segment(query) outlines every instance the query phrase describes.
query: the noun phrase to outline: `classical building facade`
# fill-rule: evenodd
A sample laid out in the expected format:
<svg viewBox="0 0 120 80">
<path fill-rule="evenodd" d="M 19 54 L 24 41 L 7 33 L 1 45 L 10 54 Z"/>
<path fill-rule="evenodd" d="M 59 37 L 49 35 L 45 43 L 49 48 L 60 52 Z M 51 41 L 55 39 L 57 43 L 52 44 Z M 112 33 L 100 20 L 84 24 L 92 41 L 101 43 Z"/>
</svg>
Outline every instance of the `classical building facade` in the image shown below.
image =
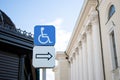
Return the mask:
<svg viewBox="0 0 120 80">
<path fill-rule="evenodd" d="M 119 24 L 120 26 L 119 20 L 120 22 L 120 14 L 119 16 L 120 10 L 120 0 L 85 0 L 84 4 L 77 21 L 70 40 L 68 45 L 66 51 L 61 53 L 59 52 L 57 52 L 56 59 L 58 60 L 58 64 L 56 68 L 55 69 L 55 75 L 57 76 L 55 80 L 120 80 L 120 48 L 120 36 L 119 38 L 120 33 L 120 29 Z M 64 78 L 60 75 L 66 75 Z M 66 67 L 61 67 L 59 66 L 64 66 L 67 65 Z"/>
</svg>

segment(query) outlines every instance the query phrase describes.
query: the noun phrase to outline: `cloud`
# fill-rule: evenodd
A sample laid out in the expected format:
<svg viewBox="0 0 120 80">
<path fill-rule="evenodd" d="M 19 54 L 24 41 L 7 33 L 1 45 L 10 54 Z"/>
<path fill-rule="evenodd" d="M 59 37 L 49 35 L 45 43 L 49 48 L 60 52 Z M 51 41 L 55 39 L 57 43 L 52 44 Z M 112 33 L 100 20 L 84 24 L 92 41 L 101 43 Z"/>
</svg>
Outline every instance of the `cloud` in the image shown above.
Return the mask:
<svg viewBox="0 0 120 80">
<path fill-rule="evenodd" d="M 64 51 L 65 50 L 67 45 L 70 38 L 71 32 L 69 32 L 63 28 L 65 27 L 63 24 L 63 19 L 62 18 L 58 18 L 53 21 L 46 24 L 50 25 L 54 25 L 56 29 L 56 44 L 55 45 L 56 51 Z"/>
<path fill-rule="evenodd" d="M 64 51 L 65 50 L 68 43 L 68 41 L 70 37 L 70 32 L 64 31 L 66 30 L 58 29 L 60 30 L 56 30 L 58 31 L 56 35 L 56 45 L 55 46 L 57 51 Z"/>
<path fill-rule="evenodd" d="M 55 29 L 60 29 L 61 26 L 63 22 L 63 19 L 59 18 L 58 18 L 53 21 L 46 24 L 51 25 L 53 25 L 57 28 Z"/>
</svg>

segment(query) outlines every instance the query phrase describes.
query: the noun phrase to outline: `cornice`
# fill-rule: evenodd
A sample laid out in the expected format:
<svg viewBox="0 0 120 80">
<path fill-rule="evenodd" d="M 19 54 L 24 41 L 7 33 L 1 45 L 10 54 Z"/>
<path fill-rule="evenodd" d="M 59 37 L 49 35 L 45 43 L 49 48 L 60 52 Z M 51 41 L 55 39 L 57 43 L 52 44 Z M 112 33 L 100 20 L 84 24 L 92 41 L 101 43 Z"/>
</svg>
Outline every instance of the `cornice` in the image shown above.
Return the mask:
<svg viewBox="0 0 120 80">
<path fill-rule="evenodd" d="M 63 60 L 67 58 L 65 57 L 67 57 L 63 51 L 57 51 L 56 54 L 56 58 L 57 60 L 61 60 L 62 59 Z"/>
<path fill-rule="evenodd" d="M 71 37 L 68 45 L 66 51 L 68 55 L 69 55 L 69 54 L 71 51 L 74 46 L 75 48 L 76 43 L 79 43 L 79 39 L 78 41 L 79 36 L 81 33 L 82 28 L 84 24 L 85 20 L 88 16 L 86 15 L 89 15 L 89 10 L 90 12 L 91 8 L 94 8 L 94 10 L 97 4 L 97 1 L 95 0 L 85 0 L 84 4 L 83 5 L 82 9 L 80 13 L 76 23 Z"/>
<path fill-rule="evenodd" d="M 23 34 L 22 34 L 19 32 L 9 29 L 3 28 L 5 27 L 0 27 L 0 35 L 1 33 L 0 38 L 0 42 L 3 43 L 16 46 L 19 47 L 30 50 L 32 50 L 34 45 L 33 44 L 33 38 L 29 36 L 29 37 Z"/>
</svg>

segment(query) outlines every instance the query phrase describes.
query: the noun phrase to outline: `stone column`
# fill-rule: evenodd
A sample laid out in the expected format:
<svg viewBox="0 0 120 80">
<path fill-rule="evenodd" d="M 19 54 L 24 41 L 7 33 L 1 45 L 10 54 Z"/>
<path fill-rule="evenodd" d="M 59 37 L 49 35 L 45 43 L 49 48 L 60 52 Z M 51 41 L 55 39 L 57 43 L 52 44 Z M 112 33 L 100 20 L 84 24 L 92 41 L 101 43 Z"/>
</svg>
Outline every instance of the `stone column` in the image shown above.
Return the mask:
<svg viewBox="0 0 120 80">
<path fill-rule="evenodd" d="M 87 65 L 88 67 L 87 58 L 87 54 L 86 41 L 86 34 L 83 34 L 82 43 L 82 48 L 83 60 L 83 78 L 84 76 L 83 80 L 88 80 L 88 69 Z"/>
<path fill-rule="evenodd" d="M 103 75 L 103 71 L 102 62 L 101 49 L 100 45 L 101 46 L 100 44 L 100 40 L 99 27 L 98 16 L 97 11 L 94 11 L 91 16 L 92 32 L 93 38 L 94 55 L 94 62 L 95 66 L 94 64 L 95 74 L 95 80 L 104 80 Z"/>
<path fill-rule="evenodd" d="M 87 42 L 87 47 L 88 61 L 88 72 L 89 80 L 95 80 L 94 77 L 94 70 L 93 57 L 94 56 L 93 53 L 93 48 L 92 37 L 92 33 L 91 29 L 92 31 L 91 27 L 92 29 L 91 25 L 91 24 L 87 26 L 87 31 L 86 32 L 87 36 L 86 34 Z"/>
<path fill-rule="evenodd" d="M 76 80 L 76 68 L 75 57 L 75 53 L 73 53 L 73 80 Z"/>
<path fill-rule="evenodd" d="M 79 76 L 79 80 L 84 80 L 83 77 L 83 60 L 82 56 L 83 58 L 82 47 L 81 42 L 79 42 L 79 74 L 80 72 Z"/>
<path fill-rule="evenodd" d="M 71 73 L 71 77 L 70 75 L 71 79 L 72 80 L 73 80 L 73 60 L 72 57 L 70 61 L 72 62 L 70 62 L 71 66 L 71 72 L 70 70 Z"/>
<path fill-rule="evenodd" d="M 78 58 L 79 60 L 78 53 L 78 48 L 76 48 L 75 52 L 76 56 L 75 54 L 76 60 L 76 80 L 79 80 L 79 63 Z"/>
</svg>

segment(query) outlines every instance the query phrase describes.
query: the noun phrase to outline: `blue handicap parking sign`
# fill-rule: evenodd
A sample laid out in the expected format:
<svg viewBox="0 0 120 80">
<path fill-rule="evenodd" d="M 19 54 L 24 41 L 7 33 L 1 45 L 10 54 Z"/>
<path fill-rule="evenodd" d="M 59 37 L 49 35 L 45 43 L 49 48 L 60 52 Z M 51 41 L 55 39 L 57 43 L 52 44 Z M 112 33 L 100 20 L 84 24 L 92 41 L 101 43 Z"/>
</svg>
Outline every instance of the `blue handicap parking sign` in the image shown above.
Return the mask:
<svg viewBox="0 0 120 80">
<path fill-rule="evenodd" d="M 39 46 L 54 46 L 55 44 L 55 27 L 51 25 L 37 25 L 39 26 L 35 26 L 34 29 L 34 45 Z"/>
</svg>

